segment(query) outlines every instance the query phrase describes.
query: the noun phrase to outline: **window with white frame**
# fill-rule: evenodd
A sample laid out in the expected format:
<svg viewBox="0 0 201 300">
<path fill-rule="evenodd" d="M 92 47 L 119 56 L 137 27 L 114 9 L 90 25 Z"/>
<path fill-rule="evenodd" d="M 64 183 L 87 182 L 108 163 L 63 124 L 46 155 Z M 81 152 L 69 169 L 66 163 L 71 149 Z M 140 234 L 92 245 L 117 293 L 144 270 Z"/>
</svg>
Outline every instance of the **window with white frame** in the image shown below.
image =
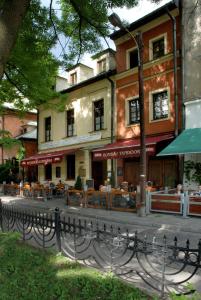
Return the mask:
<svg viewBox="0 0 201 300">
<path fill-rule="evenodd" d="M 155 93 L 152 94 L 153 108 L 153 120 L 158 120 L 168 118 L 169 112 L 169 104 L 168 95 L 168 91 L 166 90 L 167 91 L 163 91 Z"/>
<path fill-rule="evenodd" d="M 106 58 L 102 59 L 97 62 L 98 73 L 101 73 L 106 71 Z"/>
<path fill-rule="evenodd" d="M 75 73 L 70 74 L 70 83 L 73 85 L 77 83 L 77 72 L 73 72 Z"/>
<path fill-rule="evenodd" d="M 70 137 L 74 135 L 74 109 L 71 109 L 67 111 L 67 136 Z"/>
<path fill-rule="evenodd" d="M 167 33 L 165 33 L 161 35 L 154 38 L 149 41 L 149 52 L 150 60 L 155 59 L 157 59 L 164 56 L 167 52 Z"/>
<path fill-rule="evenodd" d="M 94 130 L 96 131 L 104 129 L 104 100 L 102 99 L 99 100 L 94 102 Z"/>
<path fill-rule="evenodd" d="M 51 141 L 51 117 L 47 117 L 46 119 L 45 117 L 45 142 Z"/>
<path fill-rule="evenodd" d="M 137 98 L 138 99 L 133 99 L 128 101 L 129 117 L 129 124 L 135 124 L 140 122 L 140 114 L 139 99 Z"/>
</svg>

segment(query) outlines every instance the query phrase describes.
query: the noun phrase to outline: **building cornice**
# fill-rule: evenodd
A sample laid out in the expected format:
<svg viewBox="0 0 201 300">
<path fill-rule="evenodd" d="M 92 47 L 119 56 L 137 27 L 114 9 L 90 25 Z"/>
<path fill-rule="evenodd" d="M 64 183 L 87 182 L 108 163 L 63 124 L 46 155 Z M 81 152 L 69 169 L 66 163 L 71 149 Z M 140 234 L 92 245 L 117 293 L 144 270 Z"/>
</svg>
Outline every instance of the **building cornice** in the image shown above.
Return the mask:
<svg viewBox="0 0 201 300">
<path fill-rule="evenodd" d="M 63 94 L 65 94 L 76 90 L 86 86 L 93 83 L 97 82 L 101 80 L 106 79 L 111 76 L 116 74 L 116 70 L 109 70 L 109 71 L 99 74 L 96 76 L 90 78 L 81 82 L 70 87 L 66 89 L 61 91 L 60 93 Z"/>
<path fill-rule="evenodd" d="M 135 35 L 137 31 L 141 31 L 143 33 L 148 31 L 170 20 L 169 16 L 164 14 L 162 16 L 153 18 L 153 20 L 152 20 L 147 23 L 143 23 L 134 29 L 129 31 L 132 33 L 131 34 Z M 115 44 L 116 46 L 121 44 L 131 39 L 130 35 L 127 32 L 123 31 L 124 33 L 121 34 L 118 38 L 114 39 Z M 179 15 L 179 10 L 177 9 L 173 9 L 175 10 L 171 11 L 172 16 L 176 17 L 177 16 Z"/>
</svg>

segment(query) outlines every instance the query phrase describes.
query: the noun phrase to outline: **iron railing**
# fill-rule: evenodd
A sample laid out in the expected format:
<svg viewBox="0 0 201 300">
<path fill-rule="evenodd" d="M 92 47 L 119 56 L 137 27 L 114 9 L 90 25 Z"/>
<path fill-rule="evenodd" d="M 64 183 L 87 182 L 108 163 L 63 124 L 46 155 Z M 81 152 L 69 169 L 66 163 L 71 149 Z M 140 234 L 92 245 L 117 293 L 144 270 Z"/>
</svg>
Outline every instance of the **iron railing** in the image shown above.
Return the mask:
<svg viewBox="0 0 201 300">
<path fill-rule="evenodd" d="M 20 209 L 13 206 L 4 204 L 0 200 L 0 226 L 3 231 L 19 231 L 24 241 L 31 240 L 40 247 L 45 248 L 54 248 L 68 257 L 72 259 L 82 261 L 89 266 L 100 268 L 107 271 L 111 271 L 118 276 L 133 282 L 139 281 L 139 278 L 154 290 L 160 293 L 162 298 L 174 290 L 179 294 L 183 294 L 193 292 L 186 289 L 186 284 L 196 273 L 201 266 L 201 240 L 198 242 L 196 247 L 191 247 L 188 239 L 184 245 L 179 245 L 176 236 L 172 242 L 165 237 L 161 240 L 148 236 L 141 237 L 137 231 L 133 233 L 121 228 L 102 223 L 101 220 L 90 221 L 66 216 L 57 208 L 51 213 L 47 213 Z"/>
</svg>

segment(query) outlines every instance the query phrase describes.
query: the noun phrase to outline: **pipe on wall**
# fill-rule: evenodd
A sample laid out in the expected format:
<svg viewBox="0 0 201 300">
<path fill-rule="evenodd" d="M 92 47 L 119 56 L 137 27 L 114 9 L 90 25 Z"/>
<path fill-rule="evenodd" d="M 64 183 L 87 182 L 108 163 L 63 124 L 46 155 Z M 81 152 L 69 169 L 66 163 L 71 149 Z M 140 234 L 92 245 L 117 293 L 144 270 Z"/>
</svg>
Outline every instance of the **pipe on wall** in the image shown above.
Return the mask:
<svg viewBox="0 0 201 300">
<path fill-rule="evenodd" d="M 113 143 L 114 141 L 114 118 L 115 120 L 114 111 L 114 105 L 115 89 L 115 84 L 113 80 L 109 77 L 107 77 L 108 80 L 111 84 L 111 131 L 110 142 Z M 115 181 L 114 170 L 114 161 L 115 160 L 111 159 L 111 170 L 113 175 L 114 181 L 114 185 L 116 181 L 116 179 Z"/>
<path fill-rule="evenodd" d="M 177 81 L 178 83 L 177 76 L 177 43 L 176 36 L 177 32 L 176 23 L 176 18 L 173 16 L 172 15 L 168 9 L 167 8 L 167 13 L 170 18 L 172 22 L 173 28 L 173 48 L 174 66 L 174 94 L 175 112 L 175 136 L 179 135 L 178 134 L 178 86 Z"/>
</svg>

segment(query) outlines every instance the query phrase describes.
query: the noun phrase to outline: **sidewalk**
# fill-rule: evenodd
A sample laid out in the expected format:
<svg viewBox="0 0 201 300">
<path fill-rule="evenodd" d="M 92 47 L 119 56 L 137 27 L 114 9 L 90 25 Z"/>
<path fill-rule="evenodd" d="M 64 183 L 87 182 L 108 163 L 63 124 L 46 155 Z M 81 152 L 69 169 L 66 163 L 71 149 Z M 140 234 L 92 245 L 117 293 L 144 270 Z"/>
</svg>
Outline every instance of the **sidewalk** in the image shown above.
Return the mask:
<svg viewBox="0 0 201 300">
<path fill-rule="evenodd" d="M 165 234 L 169 245 L 174 244 L 174 237 L 177 236 L 179 246 L 186 247 L 186 242 L 189 238 L 190 244 L 189 243 L 190 249 L 197 249 L 199 240 L 201 237 L 201 218 L 192 217 L 190 218 L 183 218 L 182 216 L 157 213 L 148 215 L 145 217 L 138 217 L 137 214 L 133 213 L 110 211 L 101 209 L 97 209 L 77 207 L 67 207 L 66 203 L 64 199 L 55 199 L 44 202 L 40 200 L 26 199 L 22 197 L 15 197 L 0 195 L 3 204 L 12 205 L 25 211 L 29 209 L 30 210 L 44 212 L 53 212 L 57 206 L 60 210 L 62 215 L 69 216 L 73 218 L 88 219 L 98 221 L 98 223 L 103 223 L 110 228 L 111 224 L 115 228 L 116 226 L 120 227 L 122 234 L 126 228 L 131 236 L 137 229 L 138 235 L 142 240 L 146 235 L 146 241 L 151 242 L 153 241 L 153 237 L 158 241 L 162 240 Z M 138 277 L 131 275 L 131 277 L 125 276 L 124 280 L 128 280 L 130 283 L 134 282 L 139 287 L 150 291 L 150 288 Z M 200 268 L 191 280 L 191 282 L 198 292 L 201 292 L 201 270 Z M 187 270 L 185 269 L 181 275 L 180 274 L 182 280 L 190 275 L 191 269 Z M 138 268 L 138 265 L 135 260 L 133 269 Z"/>
<path fill-rule="evenodd" d="M 65 215 L 70 214 L 73 216 L 80 218 L 88 218 L 92 219 L 94 218 L 100 221 L 108 223 L 115 223 L 115 225 L 132 227 L 135 226 L 146 229 L 154 229 L 164 231 L 171 231 L 176 234 L 181 233 L 193 233 L 201 235 L 201 218 L 197 217 L 193 217 L 185 218 L 179 215 L 156 213 L 149 214 L 145 217 L 138 217 L 136 213 L 120 212 L 108 210 L 79 207 L 68 207 L 66 204 L 64 199 L 57 199 L 49 200 L 45 202 L 38 200 L 27 199 L 20 197 L 16 197 L 0 195 L 3 203 L 20 207 L 24 209 L 29 209 L 47 211 L 51 211 L 58 207 Z"/>
</svg>

